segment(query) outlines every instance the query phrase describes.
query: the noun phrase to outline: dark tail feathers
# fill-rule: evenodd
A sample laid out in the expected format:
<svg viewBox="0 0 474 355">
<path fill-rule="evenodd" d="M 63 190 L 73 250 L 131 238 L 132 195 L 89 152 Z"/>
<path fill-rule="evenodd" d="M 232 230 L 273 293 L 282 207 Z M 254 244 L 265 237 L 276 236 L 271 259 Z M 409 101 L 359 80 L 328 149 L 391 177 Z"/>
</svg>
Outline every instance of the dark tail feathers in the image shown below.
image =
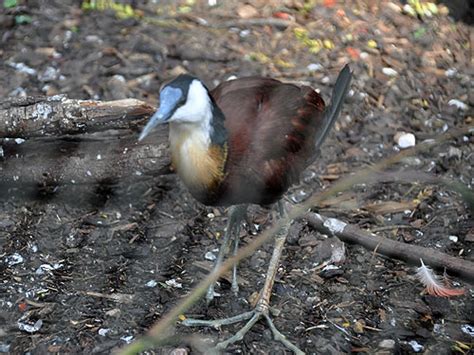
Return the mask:
<svg viewBox="0 0 474 355">
<path fill-rule="evenodd" d="M 323 121 L 322 128 L 316 138 L 315 143 L 316 151 L 318 155 L 319 150 L 338 117 L 342 108 L 343 103 L 346 95 L 349 89 L 352 77 L 352 73 L 348 64 L 346 64 L 339 74 L 332 92 L 332 95 L 330 105 L 326 108 Z"/>
</svg>

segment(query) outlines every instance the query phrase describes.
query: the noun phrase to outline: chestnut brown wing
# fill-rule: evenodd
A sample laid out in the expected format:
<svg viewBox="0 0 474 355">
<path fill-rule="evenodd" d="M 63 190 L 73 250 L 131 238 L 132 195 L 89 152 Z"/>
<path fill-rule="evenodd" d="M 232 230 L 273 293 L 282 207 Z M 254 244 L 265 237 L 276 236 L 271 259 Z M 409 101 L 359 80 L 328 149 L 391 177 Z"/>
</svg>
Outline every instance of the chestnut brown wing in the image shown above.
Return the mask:
<svg viewBox="0 0 474 355">
<path fill-rule="evenodd" d="M 309 87 L 300 87 L 290 84 L 285 84 L 273 79 L 259 78 L 252 77 L 225 82 L 210 93 L 225 116 L 225 126 L 228 132 L 228 158 L 225 170 L 227 174 L 221 190 L 221 204 L 251 203 L 268 204 L 279 199 L 293 183 L 297 182 L 301 173 L 310 157 L 314 154 L 314 139 L 323 117 L 324 103 L 320 96 Z"/>
</svg>

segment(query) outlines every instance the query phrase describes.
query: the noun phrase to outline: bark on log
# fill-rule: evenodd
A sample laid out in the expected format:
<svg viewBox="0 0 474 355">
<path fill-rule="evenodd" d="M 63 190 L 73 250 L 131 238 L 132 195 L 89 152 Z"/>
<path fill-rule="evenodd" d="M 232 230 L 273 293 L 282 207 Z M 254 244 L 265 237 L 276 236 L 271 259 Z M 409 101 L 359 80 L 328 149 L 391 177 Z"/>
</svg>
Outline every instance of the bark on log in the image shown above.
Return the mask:
<svg viewBox="0 0 474 355">
<path fill-rule="evenodd" d="M 136 127 L 136 120 L 148 116 L 154 112 L 154 108 L 144 102 L 133 99 L 128 99 L 105 102 L 86 100 L 72 100 L 63 95 L 58 95 L 50 97 L 28 97 L 24 99 L 9 99 L 0 103 L 0 138 L 13 137 L 28 138 L 32 137 L 59 136 L 69 134 L 90 133 L 112 129 L 122 129 Z"/>
<path fill-rule="evenodd" d="M 21 100 L 10 100 L 0 104 L 0 190 L 3 194 L 20 190 L 28 190 L 45 187 L 55 188 L 65 185 L 116 184 L 169 173 L 170 161 L 168 151 L 167 126 L 159 128 L 144 142 L 137 142 L 139 128 L 154 110 L 151 106 L 137 100 L 122 100 L 106 102 L 71 100 L 64 97 L 52 98 L 29 98 Z"/>
<path fill-rule="evenodd" d="M 429 266 L 442 271 L 445 268 L 450 273 L 457 275 L 470 282 L 474 281 L 474 264 L 470 261 L 454 257 L 432 249 L 414 245 L 402 243 L 378 236 L 372 233 L 363 230 L 354 225 L 347 224 L 344 222 L 334 218 L 328 218 L 316 213 L 309 212 L 304 216 L 310 226 L 322 233 L 336 237 L 345 242 L 360 245 L 369 250 L 382 254 L 386 256 L 395 258 L 420 266 L 420 259 L 423 259 L 424 263 Z"/>
</svg>

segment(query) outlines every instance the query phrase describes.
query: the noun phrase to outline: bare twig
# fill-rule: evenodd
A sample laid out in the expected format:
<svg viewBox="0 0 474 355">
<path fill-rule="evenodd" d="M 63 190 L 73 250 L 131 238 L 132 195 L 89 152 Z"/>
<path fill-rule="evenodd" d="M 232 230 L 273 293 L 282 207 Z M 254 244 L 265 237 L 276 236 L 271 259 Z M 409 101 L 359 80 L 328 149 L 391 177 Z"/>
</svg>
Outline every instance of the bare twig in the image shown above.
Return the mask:
<svg viewBox="0 0 474 355">
<path fill-rule="evenodd" d="M 249 19 L 240 19 L 232 20 L 220 23 L 214 26 L 217 27 L 241 27 L 262 26 L 272 26 L 280 29 L 284 29 L 295 24 L 295 22 L 293 21 L 275 18 L 251 18 Z"/>
</svg>

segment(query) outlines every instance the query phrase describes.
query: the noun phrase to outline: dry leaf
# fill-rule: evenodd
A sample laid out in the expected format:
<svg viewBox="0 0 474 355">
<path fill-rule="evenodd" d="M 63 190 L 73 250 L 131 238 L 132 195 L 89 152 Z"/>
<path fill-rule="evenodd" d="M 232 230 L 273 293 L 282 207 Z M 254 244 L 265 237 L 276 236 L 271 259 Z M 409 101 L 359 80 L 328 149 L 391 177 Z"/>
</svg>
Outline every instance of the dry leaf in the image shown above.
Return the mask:
<svg viewBox="0 0 474 355">
<path fill-rule="evenodd" d="M 363 207 L 365 209 L 372 213 L 384 215 L 385 214 L 402 212 L 406 210 L 411 210 L 415 208 L 418 202 L 414 201 L 406 201 L 402 202 L 390 201 L 375 203 L 369 204 Z"/>
<path fill-rule="evenodd" d="M 237 14 L 238 14 L 240 18 L 246 19 L 254 17 L 257 17 L 259 13 L 257 9 L 254 7 L 248 4 L 244 4 L 246 5 L 240 6 L 237 10 Z"/>
</svg>

